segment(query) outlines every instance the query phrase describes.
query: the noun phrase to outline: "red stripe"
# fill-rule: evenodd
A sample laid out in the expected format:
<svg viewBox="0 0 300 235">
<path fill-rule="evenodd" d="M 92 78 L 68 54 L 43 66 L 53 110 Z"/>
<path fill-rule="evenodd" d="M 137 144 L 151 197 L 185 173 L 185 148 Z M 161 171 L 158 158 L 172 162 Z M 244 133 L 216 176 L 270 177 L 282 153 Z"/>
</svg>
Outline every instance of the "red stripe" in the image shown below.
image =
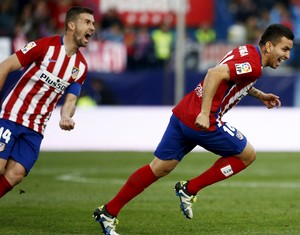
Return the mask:
<svg viewBox="0 0 300 235">
<path fill-rule="evenodd" d="M 37 105 L 35 110 L 34 111 L 34 115 L 33 113 L 30 117 L 30 120 L 35 120 L 37 116 L 41 114 L 41 110 L 46 101 L 47 100 L 54 89 L 55 88 L 50 87 L 50 88 L 41 99 L 40 99 L 38 104 Z M 52 112 L 55 107 L 55 105 L 57 101 L 60 96 L 58 94 L 54 99 L 49 105 L 46 113 L 43 113 L 43 115 L 41 119 L 40 118 L 40 123 L 38 128 L 39 128 L 38 132 L 42 132 L 42 128 L 45 122 L 45 118 L 48 117 L 49 113 Z M 33 124 L 31 121 L 30 124 L 29 128 L 32 128 L 33 130 Z"/>
<path fill-rule="evenodd" d="M 51 58 L 51 60 L 57 60 L 58 58 L 61 47 L 59 46 L 55 46 L 54 48 L 54 52 Z M 47 66 L 47 71 L 52 72 L 53 72 L 54 68 L 54 67 L 56 63 L 52 62 Z"/>
<path fill-rule="evenodd" d="M 84 59 L 81 53 L 79 52 L 78 52 L 75 63 L 76 68 L 80 69 L 78 68 L 80 68 L 80 62 L 81 64 L 83 60 L 84 62 Z M 77 80 L 76 81 L 77 83 L 82 84 L 83 84 L 84 80 L 85 82 L 86 77 L 86 73 L 87 69 L 84 70 L 86 71 L 82 74 L 82 76 Z M 84 65 L 86 69 L 87 68 L 87 65 L 83 63 L 83 65 Z M 72 81 L 69 82 L 74 82 L 74 80 L 72 77 Z"/>
<path fill-rule="evenodd" d="M 26 100 L 21 107 L 21 108 L 18 113 L 16 122 L 22 124 L 23 120 L 23 115 L 25 114 L 29 107 L 31 103 L 33 98 L 38 92 L 43 85 L 43 82 L 39 80 L 39 81 L 36 82 L 32 88 L 27 94 L 24 100 Z M 32 123 L 31 121 L 30 124 L 30 125 L 33 126 Z"/>
<path fill-rule="evenodd" d="M 60 70 L 57 77 L 62 78 L 63 78 L 66 71 L 71 57 L 65 56 L 63 63 L 61 66 Z"/>
<path fill-rule="evenodd" d="M 26 76 L 27 78 L 27 74 L 35 73 L 38 69 L 37 67 L 33 67 L 28 73 L 24 75 L 16 85 L 16 86 L 14 89 L 14 91 L 11 96 L 7 102 L 7 103 L 4 108 L 5 111 L 4 112 L 3 118 L 8 119 L 10 115 L 10 113 L 16 101 L 19 97 L 19 96 L 26 84 L 27 84 L 28 80 L 24 78 Z"/>
</svg>

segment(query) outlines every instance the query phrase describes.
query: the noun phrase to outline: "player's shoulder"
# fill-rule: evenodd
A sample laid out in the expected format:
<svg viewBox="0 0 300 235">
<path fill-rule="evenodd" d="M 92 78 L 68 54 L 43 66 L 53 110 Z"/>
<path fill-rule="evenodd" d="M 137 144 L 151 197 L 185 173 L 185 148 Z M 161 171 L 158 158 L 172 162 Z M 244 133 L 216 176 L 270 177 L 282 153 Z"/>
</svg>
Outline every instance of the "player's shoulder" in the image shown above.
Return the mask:
<svg viewBox="0 0 300 235">
<path fill-rule="evenodd" d="M 250 44 L 246 44 L 238 47 L 233 50 L 235 55 L 236 61 L 241 62 L 247 61 L 253 65 L 257 65 L 257 66 L 261 67 L 261 60 L 260 51 L 258 47 Z"/>
<path fill-rule="evenodd" d="M 45 46 L 58 45 L 62 44 L 61 41 L 62 40 L 60 36 L 56 35 L 54 36 L 50 36 L 41 38 L 36 40 L 35 42 L 38 44 L 43 44 Z"/>
<path fill-rule="evenodd" d="M 244 44 L 246 45 L 241 45 L 233 49 L 233 53 L 236 54 L 237 54 L 241 57 L 252 56 L 258 56 L 259 54 L 258 50 L 257 52 L 257 47 L 251 44 Z"/>
</svg>

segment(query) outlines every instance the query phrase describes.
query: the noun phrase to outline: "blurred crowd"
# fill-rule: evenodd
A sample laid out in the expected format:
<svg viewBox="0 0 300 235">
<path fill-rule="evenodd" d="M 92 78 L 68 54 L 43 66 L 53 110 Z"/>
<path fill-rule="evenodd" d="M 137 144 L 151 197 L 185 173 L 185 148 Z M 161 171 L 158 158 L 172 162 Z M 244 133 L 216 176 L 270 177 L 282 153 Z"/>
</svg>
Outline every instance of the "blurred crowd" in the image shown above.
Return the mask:
<svg viewBox="0 0 300 235">
<path fill-rule="evenodd" d="M 239 39 L 237 40 L 246 41 L 251 43 L 255 43 L 260 36 L 262 31 L 269 25 L 273 23 L 280 23 L 290 28 L 295 34 L 297 42 L 300 40 L 300 0 L 231 0 L 229 6 L 229 14 L 233 17 L 232 24 L 228 30 L 228 40 L 234 40 L 232 33 L 236 28 L 239 33 Z"/>
<path fill-rule="evenodd" d="M 97 31 L 95 40 L 112 41 L 118 43 L 122 43 L 126 46 L 127 54 L 127 65 L 128 69 L 133 69 L 137 67 L 158 66 L 164 65 L 173 56 L 176 34 L 174 27 L 166 21 L 156 27 L 136 26 L 122 22 L 122 21 L 116 9 L 111 9 L 102 15 L 93 4 L 96 1 L 90 0 L 0 0 L 0 36 L 10 37 L 13 41 L 13 51 L 23 47 L 26 42 L 39 38 L 55 34 L 62 34 L 64 30 L 64 18 L 67 10 L 70 6 L 79 5 L 89 6 L 95 10 L 96 27 Z M 196 27 L 187 28 L 186 35 L 186 42 L 198 45 L 203 45 L 220 41 L 232 43 L 257 43 L 262 31 L 271 23 L 280 23 L 286 25 L 294 31 L 296 44 L 300 42 L 300 0 L 225 0 L 221 3 L 227 8 L 220 13 L 216 12 L 216 17 L 222 17 L 225 19 L 221 25 L 218 21 L 212 23 L 208 22 L 203 22 Z M 220 1 L 215 0 L 215 4 L 220 4 Z"/>
</svg>

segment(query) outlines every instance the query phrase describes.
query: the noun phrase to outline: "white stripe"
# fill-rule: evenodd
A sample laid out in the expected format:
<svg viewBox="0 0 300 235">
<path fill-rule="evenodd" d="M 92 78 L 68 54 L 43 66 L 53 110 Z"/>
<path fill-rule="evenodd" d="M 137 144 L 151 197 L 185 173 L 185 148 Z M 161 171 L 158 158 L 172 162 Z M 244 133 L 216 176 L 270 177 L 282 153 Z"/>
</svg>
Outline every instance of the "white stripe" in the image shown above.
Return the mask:
<svg viewBox="0 0 300 235">
<path fill-rule="evenodd" d="M 240 96 L 242 95 L 246 96 L 247 95 L 249 90 L 255 83 L 256 82 L 251 82 L 253 83 L 250 83 L 246 86 L 242 88 L 242 89 L 238 91 L 233 95 L 231 94 L 232 90 L 236 88 L 237 85 L 236 84 L 232 86 L 230 90 L 223 99 L 222 102 L 223 103 L 225 99 L 226 99 L 228 95 L 231 95 L 231 97 L 228 102 L 223 109 L 222 111 L 221 109 L 221 116 L 223 116 L 229 109 L 230 105 L 234 104 L 237 100 L 238 101 L 235 105 L 241 100 Z"/>
<path fill-rule="evenodd" d="M 80 61 L 79 68 L 79 72 L 77 76 L 76 80 L 82 77 L 83 74 L 86 68 L 85 64 L 81 62 Z"/>
<path fill-rule="evenodd" d="M 56 76 L 58 76 L 59 73 L 63 65 L 64 60 L 66 55 L 65 48 L 66 47 L 62 46 L 61 45 L 59 55 L 56 62 L 55 61 L 55 66 L 53 71 L 52 74 Z"/>
<path fill-rule="evenodd" d="M 12 121 L 16 121 L 17 120 L 17 116 L 19 112 L 23 105 L 23 101 L 27 98 L 26 97 L 35 84 L 37 82 L 34 80 L 29 80 L 23 88 L 20 93 L 20 95 L 14 104 L 12 109 L 11 112 L 11 116 L 10 120 Z M 28 115 L 24 115 L 23 118 L 23 125 L 28 126 L 29 122 Z M 31 106 L 29 106 L 28 108 L 30 111 Z M 29 69 L 28 71 L 30 71 Z M 33 77 L 35 77 L 34 75 Z M 21 82 L 21 79 L 20 80 Z"/>
<path fill-rule="evenodd" d="M 72 70 L 75 65 L 76 57 L 77 57 L 76 54 L 74 54 L 69 61 L 68 66 L 67 64 L 67 68 L 64 74 L 63 80 L 68 81 L 72 74 Z"/>
<path fill-rule="evenodd" d="M 49 47 L 43 61 L 42 61 L 41 65 L 40 70 L 46 70 L 49 65 L 50 61 L 50 58 L 51 60 L 54 54 L 54 51 L 55 47 L 53 46 L 49 46 Z"/>
<path fill-rule="evenodd" d="M 224 187 L 244 188 L 272 188 L 277 189 L 275 188 L 286 189 L 300 189 L 300 183 L 286 182 L 244 182 L 238 181 L 236 182 L 225 182 L 227 183 L 222 182 L 219 186 Z"/>
<path fill-rule="evenodd" d="M 266 182 L 268 181 L 260 182 L 248 182 L 236 181 L 234 182 L 221 182 L 214 185 L 213 187 L 222 187 L 243 188 L 272 188 L 277 189 L 275 188 L 284 189 L 300 189 L 300 183 L 286 182 Z M 56 179 L 60 181 L 64 181 L 82 183 L 95 183 L 99 184 L 100 181 L 101 183 L 101 179 L 97 178 L 88 178 L 83 176 L 78 173 L 73 173 L 75 174 L 67 174 L 61 175 L 56 177 Z M 115 179 L 105 179 L 105 182 L 116 185 L 121 185 L 125 183 L 127 179 L 119 179 L 113 178 Z M 168 180 L 163 180 L 165 181 L 160 181 L 155 184 L 162 184 L 168 186 L 176 183 L 176 182 Z"/>
</svg>

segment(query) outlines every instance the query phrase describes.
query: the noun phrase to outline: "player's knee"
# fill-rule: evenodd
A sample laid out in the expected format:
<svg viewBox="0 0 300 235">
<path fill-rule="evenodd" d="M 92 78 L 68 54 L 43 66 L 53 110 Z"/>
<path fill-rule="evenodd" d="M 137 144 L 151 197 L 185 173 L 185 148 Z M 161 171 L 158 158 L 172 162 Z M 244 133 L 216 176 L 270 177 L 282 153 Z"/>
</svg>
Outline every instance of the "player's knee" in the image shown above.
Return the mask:
<svg viewBox="0 0 300 235">
<path fill-rule="evenodd" d="M 25 175 L 23 173 L 19 172 L 10 171 L 6 171 L 4 174 L 4 175 L 7 180 L 12 186 L 16 186 L 18 184 L 24 179 Z"/>
<path fill-rule="evenodd" d="M 0 159 L 0 175 L 4 173 L 6 165 L 6 161 L 2 159 Z"/>
<path fill-rule="evenodd" d="M 254 150 L 250 153 L 249 154 L 248 159 L 249 165 L 255 161 L 256 159 L 256 152 Z"/>
<path fill-rule="evenodd" d="M 253 163 L 255 161 L 256 157 L 256 153 L 254 149 L 250 143 L 249 142 L 243 152 L 239 155 L 237 157 L 244 163 L 246 167 Z"/>
<path fill-rule="evenodd" d="M 179 161 L 174 160 L 164 161 L 157 158 L 155 158 L 150 164 L 150 166 L 152 170 L 156 177 L 159 177 L 157 178 L 163 177 L 169 174 L 176 166 L 178 162 Z"/>
<path fill-rule="evenodd" d="M 246 167 L 253 163 L 255 161 L 256 157 L 256 153 L 253 149 L 252 151 L 248 151 L 248 153 L 242 157 L 244 158 L 240 159 L 243 161 L 246 166 Z"/>
<path fill-rule="evenodd" d="M 153 170 L 153 174 L 154 173 L 156 177 L 161 178 L 159 177 L 163 177 L 169 174 L 173 169 L 172 167 L 172 169 L 167 167 L 162 167 L 158 168 L 154 168 Z"/>
</svg>

